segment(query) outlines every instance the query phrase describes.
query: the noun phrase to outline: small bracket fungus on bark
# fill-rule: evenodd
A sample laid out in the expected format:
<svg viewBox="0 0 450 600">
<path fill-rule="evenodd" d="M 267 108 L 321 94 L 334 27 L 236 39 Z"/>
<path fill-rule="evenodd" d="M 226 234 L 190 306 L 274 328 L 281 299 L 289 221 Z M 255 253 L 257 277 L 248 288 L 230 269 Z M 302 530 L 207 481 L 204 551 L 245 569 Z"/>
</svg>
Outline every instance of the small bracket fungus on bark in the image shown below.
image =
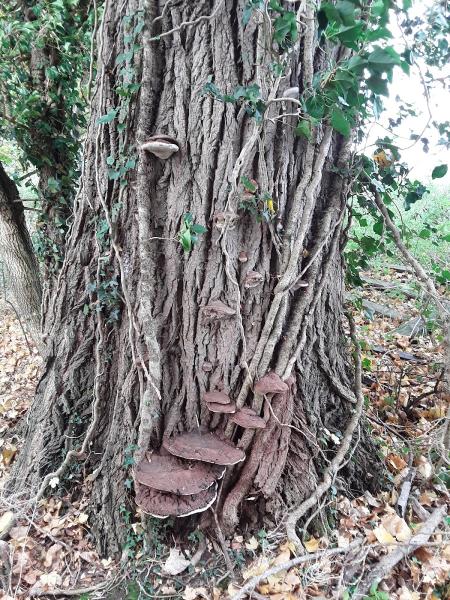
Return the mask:
<svg viewBox="0 0 450 600">
<path fill-rule="evenodd" d="M 298 99 L 299 97 L 299 87 L 290 87 L 285 90 L 282 94 L 283 98 L 289 98 Z"/>
<path fill-rule="evenodd" d="M 163 160 L 165 160 L 175 153 L 179 151 L 179 144 L 175 138 L 162 134 L 158 134 L 149 138 L 148 141 L 141 145 L 140 149 L 151 153 Z"/>
<path fill-rule="evenodd" d="M 236 314 L 236 311 L 225 304 L 222 301 L 218 300 L 217 301 L 213 301 L 203 307 L 203 314 L 206 319 L 215 321 L 230 318 Z"/>
<path fill-rule="evenodd" d="M 219 230 L 223 230 L 226 226 L 230 230 L 235 228 L 239 217 L 236 213 L 229 211 L 225 212 L 216 213 L 214 216 L 215 225 Z"/>
<path fill-rule="evenodd" d="M 266 423 L 256 412 L 251 409 L 247 408 L 246 410 L 242 409 L 239 410 L 234 414 L 230 417 L 230 421 L 244 428 L 255 429 L 262 429 L 266 427 Z"/>
<path fill-rule="evenodd" d="M 170 455 L 164 456 L 153 454 L 150 457 L 143 460 L 137 465 L 135 472 L 135 478 L 139 483 L 157 490 L 178 495 L 190 495 L 197 494 L 208 489 L 219 479 L 224 475 L 225 468 L 215 465 L 197 462 L 195 463 L 188 462 Z"/>
<path fill-rule="evenodd" d="M 246 263 L 248 260 L 248 256 L 246 252 L 242 251 L 241 251 L 238 256 L 238 260 L 242 263 Z"/>
<path fill-rule="evenodd" d="M 184 517 L 205 511 L 213 504 L 217 497 L 217 483 L 206 490 L 194 495 L 178 495 L 162 492 L 138 483 L 136 483 L 136 494 L 135 499 L 136 503 L 141 509 L 145 513 L 157 518 L 163 519 L 171 516 L 180 517 Z"/>
<path fill-rule="evenodd" d="M 231 398 L 225 393 L 221 391 L 209 391 L 203 395 L 203 400 L 207 403 L 221 404 L 223 405 L 227 404 L 231 404 Z"/>
<path fill-rule="evenodd" d="M 260 379 L 256 384 L 254 388 L 255 392 L 262 395 L 267 394 L 283 393 L 288 391 L 289 387 L 275 372 L 269 372 Z"/>
<path fill-rule="evenodd" d="M 245 453 L 229 442 L 222 440 L 214 434 L 210 432 L 205 433 L 194 432 L 180 434 L 163 440 L 163 444 L 164 448 L 174 455 L 187 459 L 222 465 L 233 465 L 245 460 Z"/>
<path fill-rule="evenodd" d="M 254 288 L 258 286 L 262 283 L 264 278 L 259 272 L 255 271 L 249 271 L 246 276 L 244 280 L 244 287 L 248 289 Z"/>
<path fill-rule="evenodd" d="M 209 411 L 214 413 L 231 414 L 235 413 L 236 409 L 236 405 L 233 403 L 227 404 L 223 404 L 211 402 L 207 402 L 206 404 Z"/>
</svg>

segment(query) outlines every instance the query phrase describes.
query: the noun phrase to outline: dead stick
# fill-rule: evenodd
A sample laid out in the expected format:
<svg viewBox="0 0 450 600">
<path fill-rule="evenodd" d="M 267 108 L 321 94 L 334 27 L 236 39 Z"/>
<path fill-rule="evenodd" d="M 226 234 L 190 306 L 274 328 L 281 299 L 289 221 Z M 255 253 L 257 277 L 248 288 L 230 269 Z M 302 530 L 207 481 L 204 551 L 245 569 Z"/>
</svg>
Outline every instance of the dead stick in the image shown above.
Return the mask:
<svg viewBox="0 0 450 600">
<path fill-rule="evenodd" d="M 416 470 L 414 467 L 410 467 L 407 476 L 403 482 L 397 503 L 396 507 L 399 514 L 403 519 L 405 517 L 407 505 L 411 490 L 413 480 L 415 479 Z"/>
<path fill-rule="evenodd" d="M 89 593 L 97 591 L 104 588 L 113 582 L 109 580 L 107 581 L 103 581 L 95 585 L 83 588 L 61 589 L 56 588 L 52 590 L 38 590 L 31 592 L 30 597 L 53 596 L 78 596 Z"/>
<path fill-rule="evenodd" d="M 419 532 L 410 539 L 409 543 L 398 547 L 389 554 L 385 555 L 377 564 L 370 566 L 370 570 L 363 578 L 358 586 L 356 598 L 364 597 L 369 591 L 372 586 L 385 578 L 400 561 L 420 547 L 426 544 L 436 528 L 440 524 L 447 512 L 447 505 L 435 509 L 421 527 Z"/>
</svg>

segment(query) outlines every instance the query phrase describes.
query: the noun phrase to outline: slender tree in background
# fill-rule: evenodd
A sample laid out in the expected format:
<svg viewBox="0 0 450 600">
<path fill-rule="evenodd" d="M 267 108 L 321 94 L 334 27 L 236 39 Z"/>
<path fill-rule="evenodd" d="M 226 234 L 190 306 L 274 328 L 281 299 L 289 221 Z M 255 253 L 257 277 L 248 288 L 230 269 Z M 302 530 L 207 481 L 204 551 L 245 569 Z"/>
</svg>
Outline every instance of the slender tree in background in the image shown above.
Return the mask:
<svg viewBox="0 0 450 600">
<path fill-rule="evenodd" d="M 23 207 L 15 184 L 8 176 L 0 163 L 0 271 L 2 294 L 4 293 L 7 300 L 12 303 L 22 322 L 39 347 L 40 343 L 40 312 L 42 292 L 38 265 L 26 225 Z"/>
<path fill-rule="evenodd" d="M 390 2 L 323 4 L 320 11 L 310 2 L 224 0 L 168 3 L 140 0 L 106 1 L 98 38 L 97 71 L 80 184 L 64 258 L 48 308 L 52 318 L 47 320 L 48 358 L 28 420 L 25 443 L 16 462 L 9 490 L 29 496 L 48 492 L 48 481 L 75 492 L 84 478 L 89 489 L 92 529 L 101 552 L 117 552 L 123 539 L 120 511 L 123 504 L 135 506 L 130 465 L 175 433 L 208 429 L 228 438 L 245 453 L 245 460 L 227 470 L 216 511 L 226 530 L 269 514 L 278 519 L 312 493 L 354 409 L 353 378 L 343 317 L 345 218 L 348 188 L 358 173 L 351 156 L 355 130 L 384 92 L 395 65 L 408 69 L 408 62 L 386 42 Z M 343 471 L 342 483 L 348 490 L 375 488 L 379 483 L 376 448 L 363 427 L 355 436 L 352 458 Z M 267 422 L 264 429 L 243 429 L 208 411 L 201 397 L 211 390 L 224 390 L 240 406 L 252 407 Z M 287 391 L 266 397 L 254 385 L 268 372 L 275 372 L 286 384 Z"/>
</svg>

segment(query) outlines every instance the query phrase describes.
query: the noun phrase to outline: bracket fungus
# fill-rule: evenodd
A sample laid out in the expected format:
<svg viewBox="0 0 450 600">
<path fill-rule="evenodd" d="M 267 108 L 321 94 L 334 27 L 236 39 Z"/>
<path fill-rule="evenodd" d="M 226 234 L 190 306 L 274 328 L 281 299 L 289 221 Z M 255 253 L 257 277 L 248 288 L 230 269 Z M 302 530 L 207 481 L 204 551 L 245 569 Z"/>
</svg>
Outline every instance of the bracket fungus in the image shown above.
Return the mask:
<svg viewBox="0 0 450 600">
<path fill-rule="evenodd" d="M 179 151 L 179 144 L 175 138 L 162 134 L 158 134 L 149 138 L 148 141 L 141 145 L 140 149 L 151 153 L 163 160 L 167 159 L 175 153 Z"/>
<path fill-rule="evenodd" d="M 143 512 L 157 518 L 163 519 L 170 516 L 181 517 L 189 516 L 206 510 L 213 504 L 217 497 L 217 483 L 208 488 L 208 489 L 197 494 L 189 495 L 179 495 L 162 492 L 147 486 L 137 483 L 135 500 L 137 504 Z"/>
<path fill-rule="evenodd" d="M 225 468 L 215 465 L 197 462 L 195 463 L 188 462 L 170 455 L 164 456 L 153 454 L 150 457 L 143 460 L 137 465 L 135 472 L 135 478 L 141 484 L 159 491 L 180 495 L 190 495 L 197 494 L 208 489 L 219 479 L 224 475 Z"/>
<path fill-rule="evenodd" d="M 244 282 L 244 287 L 248 289 L 254 288 L 258 286 L 262 283 L 264 278 L 259 272 L 255 271 L 249 271 L 245 277 Z"/>
<path fill-rule="evenodd" d="M 215 226 L 220 230 L 227 228 L 230 230 L 235 228 L 239 217 L 236 213 L 229 211 L 219 212 L 214 215 Z"/>
<path fill-rule="evenodd" d="M 244 428 L 253 429 L 262 429 L 266 427 L 266 423 L 256 412 L 249 408 L 242 408 L 230 417 L 230 421 Z"/>
<path fill-rule="evenodd" d="M 222 440 L 214 434 L 210 432 L 203 433 L 197 432 L 190 432 L 173 436 L 163 440 L 163 447 L 174 455 L 185 459 L 194 460 L 221 465 L 233 465 L 245 460 L 245 453 L 227 441 Z"/>
<path fill-rule="evenodd" d="M 203 313 L 204 317 L 210 320 L 218 320 L 230 318 L 236 314 L 236 311 L 225 304 L 221 300 L 217 300 L 211 302 L 203 307 Z"/>
<path fill-rule="evenodd" d="M 227 404 L 231 404 L 231 398 L 225 393 L 221 391 L 209 391 L 204 394 L 203 399 L 206 403 L 223 404 L 223 405 Z"/>
<path fill-rule="evenodd" d="M 262 395 L 269 394 L 283 393 L 289 391 L 289 386 L 274 372 L 269 372 L 260 379 L 256 384 L 254 388 L 255 392 Z"/>
<path fill-rule="evenodd" d="M 236 405 L 233 403 L 227 404 L 223 404 L 212 402 L 207 402 L 206 405 L 209 411 L 214 413 L 231 414 L 235 413 L 236 411 Z"/>
</svg>

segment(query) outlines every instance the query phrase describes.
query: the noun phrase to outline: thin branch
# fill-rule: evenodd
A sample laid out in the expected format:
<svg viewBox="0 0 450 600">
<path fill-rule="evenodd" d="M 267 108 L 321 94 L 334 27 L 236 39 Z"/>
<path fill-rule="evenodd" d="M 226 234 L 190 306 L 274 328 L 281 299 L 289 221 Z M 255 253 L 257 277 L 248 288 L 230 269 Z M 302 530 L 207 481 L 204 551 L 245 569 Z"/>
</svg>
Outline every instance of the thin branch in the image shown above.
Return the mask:
<svg viewBox="0 0 450 600">
<path fill-rule="evenodd" d="M 448 311 L 442 302 L 439 294 L 432 280 L 427 274 L 417 259 L 411 253 L 407 248 L 402 239 L 400 232 L 390 217 L 389 213 L 378 191 L 372 188 L 374 201 L 379 211 L 383 217 L 385 226 L 389 229 L 396 245 L 405 260 L 413 269 L 416 276 L 423 285 L 434 300 L 440 309 L 441 315 L 444 321 L 448 315 Z"/>
</svg>

